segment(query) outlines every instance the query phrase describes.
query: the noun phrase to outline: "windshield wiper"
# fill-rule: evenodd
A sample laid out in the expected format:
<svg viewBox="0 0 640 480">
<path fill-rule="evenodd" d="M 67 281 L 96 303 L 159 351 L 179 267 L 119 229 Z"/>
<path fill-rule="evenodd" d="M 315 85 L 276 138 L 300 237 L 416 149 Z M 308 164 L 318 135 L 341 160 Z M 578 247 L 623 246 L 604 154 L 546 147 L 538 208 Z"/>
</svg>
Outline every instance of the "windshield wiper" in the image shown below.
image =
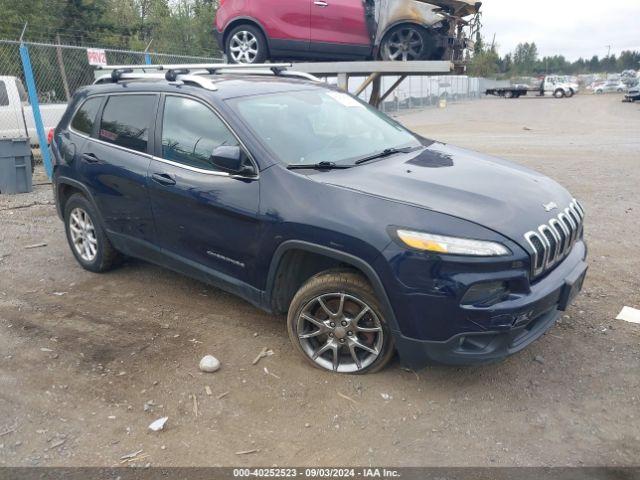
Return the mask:
<svg viewBox="0 0 640 480">
<path fill-rule="evenodd" d="M 289 164 L 286 168 L 290 170 L 301 169 L 313 169 L 324 170 L 341 169 L 345 169 L 352 168 L 353 165 L 340 165 L 333 162 L 323 161 L 318 163 L 312 164 Z"/>
<path fill-rule="evenodd" d="M 358 165 L 371 161 L 400 153 L 409 153 L 422 147 L 407 147 L 405 148 L 388 148 L 382 151 L 363 158 L 356 161 L 355 164 Z"/>
</svg>

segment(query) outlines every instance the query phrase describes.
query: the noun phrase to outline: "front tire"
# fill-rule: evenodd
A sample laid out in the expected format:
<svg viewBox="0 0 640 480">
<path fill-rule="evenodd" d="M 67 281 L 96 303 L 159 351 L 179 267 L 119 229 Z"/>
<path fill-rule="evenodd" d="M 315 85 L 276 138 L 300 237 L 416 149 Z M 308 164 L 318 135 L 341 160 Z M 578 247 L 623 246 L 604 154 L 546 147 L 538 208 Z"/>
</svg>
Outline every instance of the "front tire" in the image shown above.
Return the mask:
<svg viewBox="0 0 640 480">
<path fill-rule="evenodd" d="M 404 61 L 427 60 L 433 55 L 435 48 L 435 42 L 429 33 L 422 28 L 414 25 L 398 25 L 390 30 L 385 36 L 381 44 L 380 53 L 382 60 L 389 61 Z"/>
<path fill-rule="evenodd" d="M 564 97 L 565 96 L 565 92 L 561 89 L 557 89 L 554 93 L 554 97 L 559 99 Z"/>
<path fill-rule="evenodd" d="M 229 63 L 238 64 L 255 64 L 264 63 L 268 56 L 268 51 L 266 39 L 264 35 L 260 29 L 252 25 L 240 25 L 232 29 L 227 36 L 225 44 L 225 51 L 227 55 Z"/>
<path fill-rule="evenodd" d="M 115 249 L 107 237 L 100 223 L 99 218 L 93 206 L 83 194 L 73 194 L 65 204 L 64 217 L 66 235 L 71 250 L 79 264 L 85 269 L 97 273 L 108 271 L 120 260 L 120 255 Z"/>
<path fill-rule="evenodd" d="M 384 317 L 383 310 L 371 286 L 365 278 L 354 272 L 346 270 L 330 270 L 316 275 L 309 279 L 294 296 L 290 306 L 287 321 L 288 332 L 295 349 L 312 365 L 318 368 L 339 373 L 356 374 L 372 373 L 380 370 L 388 364 L 394 353 L 393 337 Z"/>
</svg>

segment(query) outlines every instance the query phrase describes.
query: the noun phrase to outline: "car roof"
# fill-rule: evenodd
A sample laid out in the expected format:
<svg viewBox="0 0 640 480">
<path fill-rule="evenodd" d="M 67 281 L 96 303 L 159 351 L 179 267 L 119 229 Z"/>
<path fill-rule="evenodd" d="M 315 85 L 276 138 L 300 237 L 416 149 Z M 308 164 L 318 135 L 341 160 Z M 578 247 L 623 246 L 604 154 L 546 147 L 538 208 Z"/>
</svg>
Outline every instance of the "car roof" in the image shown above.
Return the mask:
<svg viewBox="0 0 640 480">
<path fill-rule="evenodd" d="M 225 100 L 236 97 L 266 94 L 297 90 L 328 88 L 327 84 L 297 78 L 280 76 L 227 74 L 229 75 L 202 75 L 202 77 L 212 81 L 217 90 L 209 90 L 198 85 L 180 82 L 170 82 L 160 79 L 139 79 L 123 80 L 116 82 L 93 84 L 82 89 L 85 95 L 131 92 L 142 93 L 174 93 L 179 92 L 192 94 L 202 97 L 209 97 L 219 100 Z"/>
</svg>

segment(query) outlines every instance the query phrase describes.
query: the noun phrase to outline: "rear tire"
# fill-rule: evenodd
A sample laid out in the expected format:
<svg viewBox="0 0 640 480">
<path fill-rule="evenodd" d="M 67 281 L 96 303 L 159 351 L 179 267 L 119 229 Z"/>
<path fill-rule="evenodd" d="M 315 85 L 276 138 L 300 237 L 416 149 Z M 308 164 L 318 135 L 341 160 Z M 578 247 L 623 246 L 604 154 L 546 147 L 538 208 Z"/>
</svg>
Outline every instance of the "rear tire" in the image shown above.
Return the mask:
<svg viewBox="0 0 640 480">
<path fill-rule="evenodd" d="M 65 205 L 64 212 L 65 231 L 70 248 L 79 264 L 85 269 L 97 273 L 108 271 L 121 259 L 121 255 L 115 249 L 107 237 L 100 223 L 99 218 L 92 204 L 84 195 L 78 193 L 71 196 Z"/>
<path fill-rule="evenodd" d="M 514 97 L 514 93 L 511 91 L 506 91 L 505 94 L 505 98 L 510 99 Z"/>
<path fill-rule="evenodd" d="M 435 42 L 433 38 L 425 29 L 415 25 L 406 24 L 393 27 L 384 37 L 380 46 L 380 55 L 383 61 L 405 61 L 426 60 L 431 59 L 436 49 Z"/>
<path fill-rule="evenodd" d="M 554 93 L 554 97 L 559 99 L 564 97 L 565 96 L 565 92 L 561 89 L 557 89 Z"/>
<path fill-rule="evenodd" d="M 264 63 L 268 57 L 268 48 L 266 39 L 260 28 L 247 24 L 236 26 L 231 30 L 227 36 L 225 44 L 225 50 L 229 63 L 238 64 L 253 64 Z"/>
<path fill-rule="evenodd" d="M 287 326 L 290 339 L 296 349 L 308 363 L 318 368 L 339 373 L 360 374 L 377 372 L 387 365 L 395 352 L 393 339 L 388 325 L 383 316 L 383 310 L 369 282 L 359 274 L 348 270 L 329 270 L 311 277 L 299 290 L 294 297 L 289 308 Z"/>
</svg>

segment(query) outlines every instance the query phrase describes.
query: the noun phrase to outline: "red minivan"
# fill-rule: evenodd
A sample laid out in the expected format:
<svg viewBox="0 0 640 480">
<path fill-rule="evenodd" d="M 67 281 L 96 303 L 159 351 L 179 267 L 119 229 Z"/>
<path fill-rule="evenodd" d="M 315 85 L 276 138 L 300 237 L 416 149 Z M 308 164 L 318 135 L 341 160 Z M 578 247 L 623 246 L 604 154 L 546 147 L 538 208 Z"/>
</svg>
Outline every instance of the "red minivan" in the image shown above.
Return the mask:
<svg viewBox="0 0 640 480">
<path fill-rule="evenodd" d="M 218 42 L 230 63 L 261 63 L 270 59 L 309 59 L 348 60 L 381 58 L 385 60 L 462 60 L 465 49 L 472 47 L 472 32 L 470 27 L 477 23 L 468 17 L 478 15 L 481 3 L 470 0 L 336 0 L 221 0 L 216 16 L 215 31 Z"/>
</svg>

